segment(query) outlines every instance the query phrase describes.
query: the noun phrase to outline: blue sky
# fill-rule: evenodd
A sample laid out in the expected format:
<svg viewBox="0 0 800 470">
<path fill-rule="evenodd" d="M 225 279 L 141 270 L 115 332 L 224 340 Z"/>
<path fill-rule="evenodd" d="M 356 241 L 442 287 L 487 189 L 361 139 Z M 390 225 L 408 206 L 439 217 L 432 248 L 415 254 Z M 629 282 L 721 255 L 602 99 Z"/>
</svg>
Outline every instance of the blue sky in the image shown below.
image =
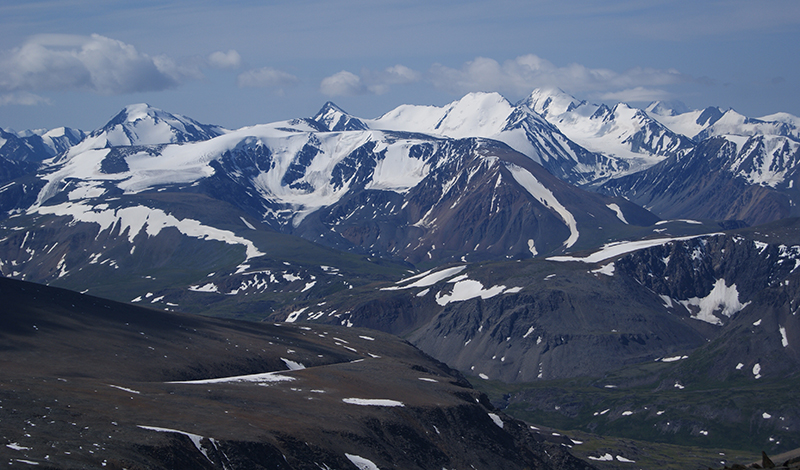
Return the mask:
<svg viewBox="0 0 800 470">
<path fill-rule="evenodd" d="M 612 104 L 622 100 L 639 107 L 654 99 L 682 101 L 692 109 L 715 105 L 755 117 L 782 111 L 800 116 L 800 3 L 796 0 L 663 1 L 659 0 L 496 0 L 492 1 L 396 0 L 192 1 L 29 1 L 7 0 L 0 7 L 0 127 L 19 129 L 67 126 L 90 130 L 101 126 L 127 104 L 145 102 L 171 112 L 231 128 L 312 115 L 329 99 L 358 117 L 374 118 L 403 103 L 442 105 L 473 91 L 498 91 L 514 103 L 538 87 L 557 86 L 581 99 Z"/>
</svg>

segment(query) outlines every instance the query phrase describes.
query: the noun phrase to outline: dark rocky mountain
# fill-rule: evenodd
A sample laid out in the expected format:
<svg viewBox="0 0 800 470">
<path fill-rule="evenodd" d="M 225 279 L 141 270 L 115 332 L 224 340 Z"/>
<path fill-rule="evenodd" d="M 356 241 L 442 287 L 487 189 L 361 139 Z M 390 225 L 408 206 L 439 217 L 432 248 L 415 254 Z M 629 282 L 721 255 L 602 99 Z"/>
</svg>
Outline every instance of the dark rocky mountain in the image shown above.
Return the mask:
<svg viewBox="0 0 800 470">
<path fill-rule="evenodd" d="M 62 127 L 45 132 L 39 131 L 35 132 L 29 131 L 19 134 L 0 129 L 0 157 L 9 160 L 37 163 L 61 153 L 80 142 L 86 135 L 83 131 Z"/>
<path fill-rule="evenodd" d="M 2 296 L 0 342 L 3 351 L 0 396 L 0 457 L 10 465 L 34 465 L 52 469 L 85 468 L 211 469 L 268 468 L 303 469 L 332 468 L 459 468 L 468 467 L 573 470 L 593 468 L 524 424 L 495 409 L 457 373 L 395 337 L 362 329 L 234 322 L 154 311 L 19 281 L 0 279 Z"/>
<path fill-rule="evenodd" d="M 800 199 L 800 165 L 800 144 L 786 137 L 774 136 L 755 136 L 747 138 L 717 137 L 704 140 L 693 150 L 684 156 L 672 157 L 644 171 L 608 181 L 599 188 L 600 192 L 623 197 L 648 209 L 663 218 L 683 217 L 722 220 L 741 220 L 754 225 L 798 215 L 797 203 Z"/>
<path fill-rule="evenodd" d="M 710 363 L 700 375 L 725 380 L 761 363 L 762 376 L 782 377 L 790 375 L 800 364 L 793 344 L 800 344 L 798 325 L 793 313 L 800 301 L 792 287 L 800 265 L 797 218 L 790 225 L 770 232 L 785 232 L 780 241 L 770 240 L 769 232 L 670 238 L 615 245 L 593 255 L 558 257 L 514 263 L 492 263 L 454 266 L 389 286 L 356 291 L 358 296 L 337 300 L 332 296 L 325 305 L 306 305 L 300 314 L 276 314 L 275 319 L 349 324 L 383 330 L 406 337 L 423 350 L 466 373 L 511 382 L 599 375 L 625 366 L 688 353 L 722 337 L 738 338 L 738 347 L 723 346 L 725 362 Z M 772 311 L 778 316 L 768 321 L 757 336 L 741 336 L 740 326 Z M 683 223 L 662 224 L 665 230 Z"/>
<path fill-rule="evenodd" d="M 670 238 L 667 234 L 685 221 L 659 224 L 663 239 L 612 245 L 598 252 L 517 262 L 464 264 L 427 272 L 389 286 L 370 286 L 345 297 L 329 296 L 325 304 L 306 303 L 272 318 L 293 321 L 348 325 L 380 329 L 406 337 L 416 346 L 486 385 L 487 390 L 509 390 L 507 394 L 498 393 L 495 403 L 533 422 L 556 427 L 687 445 L 760 447 L 776 453 L 799 445 L 795 432 L 800 416 L 792 398 L 798 381 L 800 330 L 797 313 L 800 309 L 800 219 L 787 219 L 770 225 L 705 236 Z"/>
</svg>

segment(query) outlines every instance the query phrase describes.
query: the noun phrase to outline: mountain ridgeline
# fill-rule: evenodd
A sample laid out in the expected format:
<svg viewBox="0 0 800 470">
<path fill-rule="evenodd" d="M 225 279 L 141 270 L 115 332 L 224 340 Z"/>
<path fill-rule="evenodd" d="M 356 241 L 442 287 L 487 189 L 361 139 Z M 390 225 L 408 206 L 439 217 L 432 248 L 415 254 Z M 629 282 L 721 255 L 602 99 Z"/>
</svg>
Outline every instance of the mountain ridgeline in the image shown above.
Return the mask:
<svg viewBox="0 0 800 470">
<path fill-rule="evenodd" d="M 358 118 L 327 102 L 315 116 L 229 130 L 141 104 L 126 107 L 103 127 L 89 133 L 69 129 L 0 133 L 0 272 L 4 276 L 159 309 L 259 321 L 305 324 L 301 328 L 370 328 L 403 337 L 419 349 L 485 385 L 517 387 L 494 402 L 527 416 L 584 429 L 626 433 L 615 420 L 630 409 L 612 393 L 637 393 L 643 410 L 680 400 L 685 389 L 720 397 L 687 405 L 679 415 L 649 413 L 641 424 L 655 440 L 703 446 L 709 429 L 720 436 L 749 421 L 758 423 L 758 443 L 772 453 L 800 443 L 792 436 L 800 421 L 800 411 L 788 405 L 768 413 L 769 397 L 748 395 L 738 415 L 730 413 L 719 389 L 733 382 L 749 390 L 767 384 L 794 383 L 799 362 L 800 200 L 800 118 L 782 113 L 755 119 L 715 107 L 690 111 L 675 103 L 654 103 L 646 108 L 586 103 L 558 90 L 537 90 L 515 105 L 496 93 L 473 93 L 443 107 L 403 105 L 375 119 Z M 551 382 L 573 383 L 589 400 L 578 407 L 543 399 L 524 387 Z M 617 403 L 619 413 L 598 414 L 603 399 Z M 588 393 L 580 380 L 595 379 Z"/>
</svg>

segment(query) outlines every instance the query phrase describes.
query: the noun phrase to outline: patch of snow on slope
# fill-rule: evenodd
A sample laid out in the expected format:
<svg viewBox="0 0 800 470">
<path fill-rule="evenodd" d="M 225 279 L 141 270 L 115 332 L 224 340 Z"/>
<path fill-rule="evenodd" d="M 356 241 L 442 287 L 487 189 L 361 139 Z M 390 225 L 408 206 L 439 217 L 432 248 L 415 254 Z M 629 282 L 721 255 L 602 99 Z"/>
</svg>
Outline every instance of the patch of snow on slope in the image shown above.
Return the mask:
<svg viewBox="0 0 800 470">
<path fill-rule="evenodd" d="M 181 434 L 187 436 L 192 442 L 197 449 L 199 451 L 204 455 L 209 462 L 214 463 L 209 457 L 206 449 L 202 447 L 201 440 L 205 437 L 195 434 L 186 432 L 173 429 L 157 427 L 138 425 L 139 428 L 158 432 L 165 432 Z"/>
<path fill-rule="evenodd" d="M 621 209 L 617 204 L 613 203 L 605 205 L 608 207 L 608 208 L 615 212 L 616 215 L 623 223 L 628 224 Z"/>
<path fill-rule="evenodd" d="M 547 188 L 533 175 L 522 167 L 507 163 L 506 166 L 516 181 L 522 186 L 535 198 L 544 205 L 556 211 L 568 227 L 570 231 L 570 235 L 564 243 L 565 248 L 570 248 L 577 242 L 579 235 L 575 218 L 556 198 L 551 191 Z"/>
<path fill-rule="evenodd" d="M 503 285 L 494 286 L 488 289 L 484 289 L 483 284 L 479 281 L 467 279 L 454 284 L 451 294 L 439 295 L 442 293 L 437 293 L 436 298 L 436 302 L 442 306 L 452 302 L 463 301 L 478 297 L 485 299 L 493 297 L 502 293 L 507 287 Z"/>
<path fill-rule="evenodd" d="M 492 413 L 488 413 L 488 415 L 496 425 L 502 429 L 504 428 L 504 424 L 501 418 L 496 414 Z"/>
<path fill-rule="evenodd" d="M 365 189 L 387 190 L 399 193 L 404 193 L 421 182 L 427 176 L 429 169 L 428 163 L 424 159 L 409 157 L 409 150 L 414 143 L 410 142 L 402 145 L 392 145 L 387 147 L 383 158 L 378 160 L 374 169 L 371 181 L 366 185 Z"/>
<path fill-rule="evenodd" d="M 696 297 L 686 300 L 680 301 L 692 314 L 692 318 L 706 322 L 715 325 L 722 325 L 721 320 L 713 313 L 718 311 L 721 314 L 730 318 L 747 306 L 750 302 L 742 304 L 739 300 L 739 294 L 736 285 L 727 286 L 724 279 L 718 279 L 711 291 L 706 297 L 700 298 Z"/>
<path fill-rule="evenodd" d="M 301 363 L 300 363 L 290 360 L 284 358 L 280 358 L 286 365 L 288 369 L 293 371 L 296 370 L 301 370 L 305 369 L 305 366 Z"/>
<path fill-rule="evenodd" d="M 245 245 L 247 259 L 265 255 L 255 247 L 251 241 L 236 235 L 232 232 L 205 225 L 195 219 L 179 219 L 161 210 L 140 206 L 112 209 L 99 210 L 95 207 L 86 204 L 68 202 L 57 205 L 37 207 L 34 211 L 43 214 L 50 214 L 60 216 L 70 216 L 76 221 L 88 223 L 98 223 L 101 232 L 119 224 L 120 234 L 129 229 L 128 236 L 129 240 L 132 244 L 135 238 L 143 229 L 150 236 L 157 236 L 163 228 L 174 227 L 184 235 L 190 237 L 205 240 L 219 241 L 229 244 Z"/>
<path fill-rule="evenodd" d="M 589 272 L 595 274 L 603 274 L 609 276 L 614 276 L 615 268 L 615 263 L 613 262 L 596 269 Z"/>
<path fill-rule="evenodd" d="M 443 270 L 432 273 L 428 271 L 419 275 L 399 281 L 397 284 L 402 284 L 414 279 L 421 278 L 410 284 L 383 288 L 380 290 L 396 290 L 423 287 L 428 287 L 448 278 L 454 276 L 464 270 L 468 266 L 464 265 L 443 269 Z"/>
<path fill-rule="evenodd" d="M 787 338 L 786 328 L 782 326 L 779 325 L 779 331 L 781 335 L 782 340 L 781 338 L 782 345 L 784 348 L 789 346 L 788 337 Z"/>
<path fill-rule="evenodd" d="M 360 456 L 346 453 L 345 456 L 360 470 L 380 470 L 376 464 L 369 460 Z"/>
<path fill-rule="evenodd" d="M 202 286 L 197 285 L 193 285 L 189 286 L 188 290 L 195 292 L 201 292 L 214 293 L 218 292 L 218 287 L 213 283 L 208 283 Z"/>
<path fill-rule="evenodd" d="M 342 401 L 349 404 L 364 406 L 394 407 L 404 407 L 405 405 L 401 402 L 395 400 L 385 399 L 374 399 L 352 398 L 343 398 Z"/>
<path fill-rule="evenodd" d="M 578 261 L 592 264 L 601 262 L 617 256 L 648 248 L 656 246 L 660 246 L 675 241 L 681 241 L 701 237 L 720 235 L 720 233 L 707 234 L 688 236 L 684 237 L 664 238 L 635 241 L 616 242 L 604 245 L 600 250 L 586 257 L 560 256 L 549 257 L 545 260 L 559 262 Z"/>
<path fill-rule="evenodd" d="M 287 376 L 279 375 L 278 372 L 269 372 L 267 373 L 263 373 L 210 379 L 206 379 L 187 381 L 178 381 L 166 382 L 173 384 L 203 384 L 226 383 L 248 382 L 262 384 L 295 380 L 295 378 Z"/>
</svg>

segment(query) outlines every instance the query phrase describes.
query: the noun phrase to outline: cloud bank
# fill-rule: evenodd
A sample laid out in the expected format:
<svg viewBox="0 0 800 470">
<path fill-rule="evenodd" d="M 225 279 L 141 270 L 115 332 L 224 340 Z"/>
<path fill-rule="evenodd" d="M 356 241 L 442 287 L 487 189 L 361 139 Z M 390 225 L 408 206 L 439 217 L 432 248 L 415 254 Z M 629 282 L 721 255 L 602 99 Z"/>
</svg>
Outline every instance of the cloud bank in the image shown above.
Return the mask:
<svg viewBox="0 0 800 470">
<path fill-rule="evenodd" d="M 320 85 L 320 93 L 329 96 L 351 96 L 369 93 L 379 95 L 387 93 L 391 86 L 413 83 L 421 80 L 422 74 L 407 67 L 399 64 L 382 70 L 375 71 L 363 69 L 360 76 L 348 71 L 342 71 L 323 79 Z"/>
<path fill-rule="evenodd" d="M 237 85 L 241 88 L 281 87 L 289 86 L 297 84 L 300 80 L 294 75 L 268 67 L 264 68 L 249 70 L 241 74 L 237 77 Z"/>
<path fill-rule="evenodd" d="M 455 93 L 462 93 L 472 91 L 497 91 L 524 94 L 536 88 L 551 87 L 558 87 L 571 92 L 590 92 L 617 93 L 621 96 L 644 96 L 649 94 L 663 97 L 664 91 L 651 88 L 675 84 L 689 80 L 688 77 L 673 69 L 664 70 L 636 67 L 620 73 L 607 69 L 591 68 L 575 63 L 560 67 L 533 54 L 528 54 L 502 63 L 490 58 L 479 57 L 466 63 L 462 67 L 457 69 L 435 64 L 430 68 L 429 79 L 436 88 Z"/>
<path fill-rule="evenodd" d="M 402 65 L 398 65 L 380 71 L 364 70 L 358 75 L 348 71 L 342 71 L 323 79 L 320 85 L 320 92 L 328 96 L 351 96 L 371 93 L 377 95 L 387 93 L 392 86 L 424 81 L 437 89 L 454 94 L 460 94 L 477 91 L 494 91 L 519 95 L 524 95 L 537 88 L 558 87 L 572 93 L 590 93 L 599 98 L 626 101 L 648 101 L 667 98 L 669 94 L 662 87 L 692 80 L 691 78 L 673 69 L 666 70 L 636 67 L 620 73 L 609 69 L 591 68 L 575 63 L 560 67 L 533 54 L 527 54 L 501 63 L 491 58 L 479 57 L 465 63 L 459 68 L 448 67 L 438 63 L 431 66 L 427 73 L 422 74 Z"/>
<path fill-rule="evenodd" d="M 241 64 L 241 55 L 235 50 L 230 50 L 227 52 L 218 51 L 209 55 L 208 60 L 209 64 L 213 67 L 222 69 L 227 68 L 238 68 Z"/>
<path fill-rule="evenodd" d="M 94 34 L 90 36 L 62 35 L 39 35 L 31 38 L 21 46 L 0 56 L 0 90 L 12 92 L 52 90 L 86 90 L 107 95 L 114 95 L 137 92 L 156 91 L 172 88 L 187 80 L 201 78 L 201 71 L 193 66 L 183 66 L 166 56 L 151 56 L 138 52 L 134 46 L 100 35 Z"/>
</svg>

